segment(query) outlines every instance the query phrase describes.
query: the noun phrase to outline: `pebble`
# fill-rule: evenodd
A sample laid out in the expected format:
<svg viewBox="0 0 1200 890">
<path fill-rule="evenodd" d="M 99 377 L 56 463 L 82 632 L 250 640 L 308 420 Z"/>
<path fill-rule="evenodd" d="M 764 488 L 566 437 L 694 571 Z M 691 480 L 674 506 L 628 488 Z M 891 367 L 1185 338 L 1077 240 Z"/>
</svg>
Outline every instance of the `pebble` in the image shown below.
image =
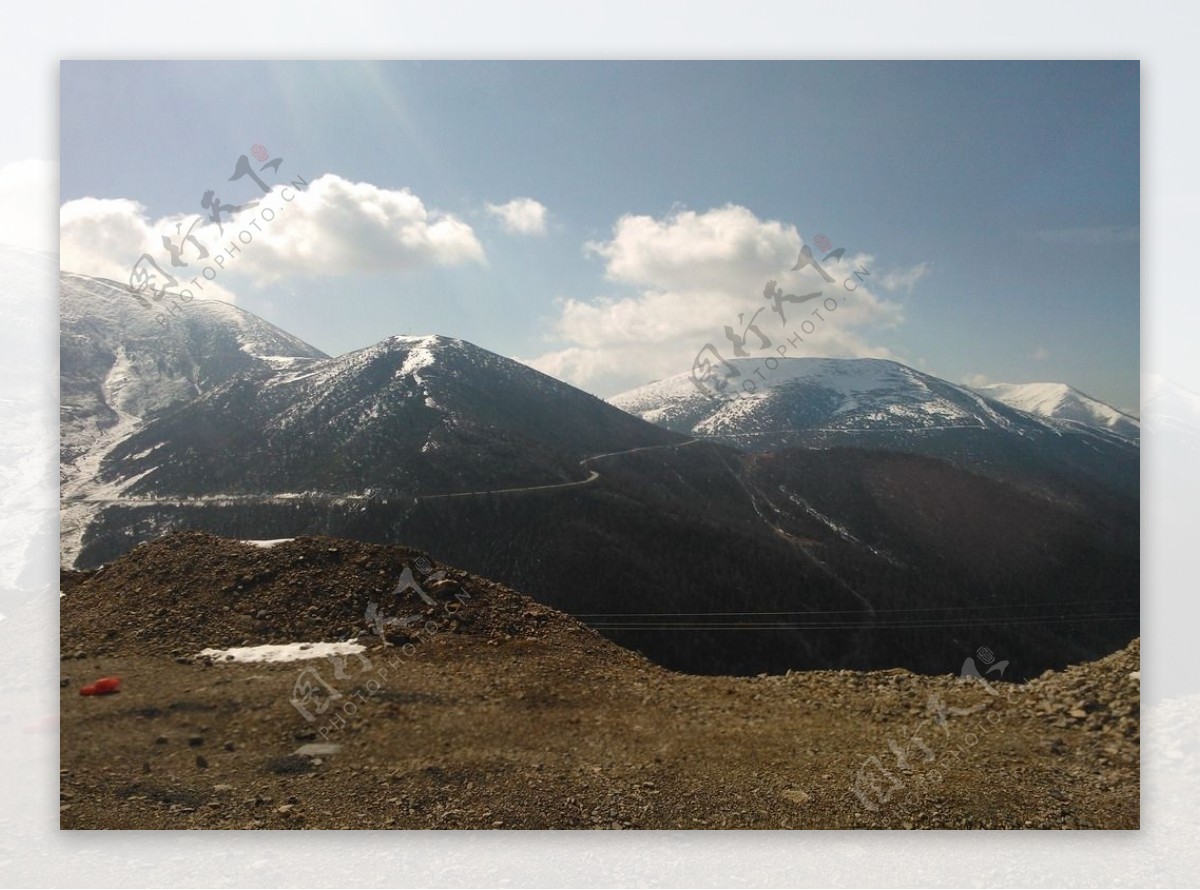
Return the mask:
<svg viewBox="0 0 1200 890">
<path fill-rule="evenodd" d="M 336 754 L 341 750 L 342 745 L 333 743 L 314 743 L 300 746 L 293 754 L 305 757 L 324 757 Z"/>
</svg>

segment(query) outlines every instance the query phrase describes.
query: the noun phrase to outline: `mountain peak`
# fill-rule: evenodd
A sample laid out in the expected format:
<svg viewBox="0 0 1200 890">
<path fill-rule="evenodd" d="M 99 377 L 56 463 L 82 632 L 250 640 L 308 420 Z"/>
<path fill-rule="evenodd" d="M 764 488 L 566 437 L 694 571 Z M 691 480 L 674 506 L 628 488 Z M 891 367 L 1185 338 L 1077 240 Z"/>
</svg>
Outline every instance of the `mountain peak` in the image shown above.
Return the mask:
<svg viewBox="0 0 1200 890">
<path fill-rule="evenodd" d="M 1137 490 L 1137 421 L 1063 384 L 1040 384 L 980 392 L 886 359 L 858 359 L 749 357 L 732 360 L 716 374 L 727 374 L 724 398 L 697 386 L 688 372 L 612 397 L 609 402 L 641 418 L 678 433 L 715 440 L 752 452 L 842 447 L 911 452 L 957 462 L 961 467 L 1000 479 L 1026 482 L 1036 475 L 1048 486 L 1066 475 L 1090 485 L 1098 480 L 1121 491 Z"/>
<path fill-rule="evenodd" d="M 1019 410 L 1047 419 L 1082 424 L 1107 430 L 1127 438 L 1136 439 L 1140 438 L 1140 423 L 1129 415 L 1064 383 L 1056 382 L 1036 382 L 1023 384 L 999 383 L 976 387 L 976 391 Z"/>
<path fill-rule="evenodd" d="M 696 434 L 713 434 L 732 427 L 754 426 L 759 429 L 775 429 L 793 424 L 796 410 L 810 421 L 832 421 L 841 426 L 857 418 L 871 427 L 903 421 L 921 426 L 955 424 L 1004 423 L 979 397 L 892 360 L 875 358 L 752 357 L 729 359 L 728 392 L 737 398 L 719 399 L 698 389 L 689 371 L 635 389 L 610 398 L 610 403 L 652 422 L 674 428 L 673 422 L 688 416 L 687 431 Z M 980 413 L 986 421 L 974 419 Z"/>
<path fill-rule="evenodd" d="M 459 339 L 439 334 L 421 334 L 417 335 L 401 334 L 395 334 L 380 342 L 377 346 L 395 346 L 410 348 L 422 346 L 429 347 L 439 347 L 449 345 L 460 345 L 464 342 Z"/>
<path fill-rule="evenodd" d="M 396 334 L 355 352 L 345 355 L 395 355 L 399 357 L 409 356 L 405 364 L 414 362 L 421 367 L 425 367 L 433 363 L 437 355 L 452 353 L 462 353 L 474 351 L 485 352 L 481 349 L 460 339 L 440 334 Z"/>
</svg>

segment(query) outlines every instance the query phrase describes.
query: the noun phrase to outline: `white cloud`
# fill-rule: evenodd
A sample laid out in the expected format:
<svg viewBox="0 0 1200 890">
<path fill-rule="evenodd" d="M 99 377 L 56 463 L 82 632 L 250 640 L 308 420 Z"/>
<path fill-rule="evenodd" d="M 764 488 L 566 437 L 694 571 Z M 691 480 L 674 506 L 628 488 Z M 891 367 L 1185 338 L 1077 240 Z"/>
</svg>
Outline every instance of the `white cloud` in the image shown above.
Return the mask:
<svg viewBox="0 0 1200 890">
<path fill-rule="evenodd" d="M 389 190 L 327 174 L 313 181 L 305 191 L 292 192 L 292 201 L 279 201 L 279 215 L 254 242 L 255 251 L 243 250 L 251 273 L 259 280 L 272 280 L 300 274 L 325 276 L 365 271 L 371 272 L 404 270 L 431 265 L 451 265 L 486 261 L 483 249 L 471 226 L 451 215 L 428 210 L 422 201 L 408 190 Z"/>
<path fill-rule="evenodd" d="M 881 286 L 890 292 L 903 289 L 906 293 L 911 294 L 916 283 L 926 276 L 930 270 L 930 264 L 926 262 L 921 262 L 907 269 L 890 271 L 881 277 Z"/>
<path fill-rule="evenodd" d="M 606 242 L 588 242 L 584 249 L 607 260 L 606 275 L 612 280 L 658 288 L 692 291 L 706 289 L 725 292 L 747 287 L 747 280 L 766 279 L 793 265 L 802 242 L 794 227 L 773 221 L 762 222 L 748 209 L 734 204 L 703 212 L 679 211 L 662 219 L 629 215 L 620 218 L 614 227 L 613 238 Z"/>
<path fill-rule="evenodd" d="M 1050 351 L 1043 346 L 1038 346 L 1031 355 L 1031 358 L 1036 361 L 1043 361 L 1048 360 L 1051 356 Z"/>
<path fill-rule="evenodd" d="M 990 379 L 987 375 L 979 373 L 973 373 L 962 376 L 962 381 L 966 386 L 974 388 L 985 386 L 991 383 Z"/>
<path fill-rule="evenodd" d="M 146 251 L 185 288 L 194 279 L 203 289 L 194 296 L 232 300 L 237 283 L 261 283 L 296 276 L 333 276 L 356 272 L 400 271 L 426 266 L 486 261 L 483 249 L 471 226 L 451 215 L 431 211 L 409 190 L 389 190 L 328 174 L 313 180 L 305 190 L 277 188 L 256 206 L 222 218 L 223 230 L 206 218 L 192 228 L 198 217 L 176 215 L 152 220 L 142 205 L 133 200 L 85 198 L 66 202 L 60 210 L 62 267 L 67 270 L 127 282 L 134 262 Z M 203 258 L 195 243 L 182 244 L 181 260 L 188 266 L 174 268 L 162 237 L 169 236 L 177 243 L 189 231 L 209 255 Z M 214 273 L 212 278 L 197 278 L 206 265 Z"/>
<path fill-rule="evenodd" d="M 48 160 L 28 159 L 7 164 L 0 168 L 0 243 L 53 253 L 57 250 L 57 222 L 54 215 L 58 191 L 58 165 Z"/>
<path fill-rule="evenodd" d="M 625 216 L 616 221 L 611 240 L 585 244 L 586 252 L 605 259 L 605 274 L 611 281 L 635 285 L 639 292 L 631 296 L 602 296 L 590 299 L 569 298 L 560 301 L 551 336 L 558 347 L 526 361 L 535 368 L 592 391 L 610 395 L 643 382 L 687 371 L 699 350 L 708 342 L 732 355 L 726 325 L 741 333 L 752 320 L 771 342 L 771 354 L 806 322 L 824 298 L 844 298 L 800 344 L 789 347 L 789 355 L 894 357 L 888 349 L 867 342 L 871 329 L 897 325 L 904 319 L 900 307 L 873 294 L 869 275 L 860 283 L 853 277 L 856 269 L 872 271 L 873 259 L 864 254 L 836 259 L 824 264 L 834 283 L 826 283 L 813 268 L 791 273 L 804 244 L 793 225 L 761 220 L 745 207 L 729 205 L 704 212 L 676 211 L 660 219 L 644 216 Z M 763 292 L 768 281 L 774 281 L 787 296 L 803 296 L 821 290 L 823 298 L 803 304 L 782 303 L 785 325 Z M 759 346 L 758 338 L 751 335 L 746 349 Z"/>
<path fill-rule="evenodd" d="M 514 199 L 502 205 L 486 204 L 486 210 L 501 221 L 504 229 L 511 234 L 526 235 L 545 235 L 547 209 L 543 204 L 531 198 L 523 197 Z"/>
<path fill-rule="evenodd" d="M 162 244 L 163 234 L 174 235 L 177 223 L 183 223 L 183 217 L 150 220 L 143 205 L 130 199 L 101 199 L 88 197 L 65 202 L 60 209 L 60 266 L 65 271 L 113 280 L 122 284 L 129 283 L 133 267 L 144 253 L 149 253 L 163 271 L 177 279 L 176 285 L 167 287 L 172 293 L 189 286 L 188 280 L 201 274 L 204 263 L 193 261 L 194 252 L 185 252 L 182 259 L 190 265 L 175 268 Z M 236 302 L 236 295 L 226 287 L 227 279 L 219 275 L 211 281 L 202 281 L 202 289 L 190 288 L 196 298 Z M 165 282 L 159 279 L 151 284 L 155 287 L 161 287 Z M 198 226 L 194 234 L 201 234 L 204 227 Z"/>
</svg>

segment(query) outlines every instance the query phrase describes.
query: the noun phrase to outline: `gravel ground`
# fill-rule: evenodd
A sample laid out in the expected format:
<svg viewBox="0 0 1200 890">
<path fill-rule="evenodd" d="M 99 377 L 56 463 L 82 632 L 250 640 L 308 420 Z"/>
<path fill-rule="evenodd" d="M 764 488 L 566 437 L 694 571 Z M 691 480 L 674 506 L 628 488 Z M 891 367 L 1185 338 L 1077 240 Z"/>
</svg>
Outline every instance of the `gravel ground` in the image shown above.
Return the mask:
<svg viewBox="0 0 1200 890">
<path fill-rule="evenodd" d="M 62 603 L 61 818 L 62 828 L 599 828 L 1137 828 L 1139 824 L 1139 641 L 1100 661 L 1051 673 L 1023 686 L 907 673 L 830 671 L 746 678 L 686 676 L 661 669 L 565 616 L 495 584 L 440 565 L 413 550 L 313 537 L 266 549 L 190 532 L 144 545 L 99 572 L 64 574 Z M 278 664 L 245 663 L 194 657 L 202 648 L 359 638 L 368 646 L 361 655 Z M 385 616 L 419 615 L 418 624 L 387 626 L 388 645 L 365 631 L 364 608 L 370 599 Z M 81 697 L 79 688 L 105 675 L 122 678 L 119 694 Z M 411 566 L 434 606 L 414 592 L 393 593 L 404 566 Z"/>
</svg>

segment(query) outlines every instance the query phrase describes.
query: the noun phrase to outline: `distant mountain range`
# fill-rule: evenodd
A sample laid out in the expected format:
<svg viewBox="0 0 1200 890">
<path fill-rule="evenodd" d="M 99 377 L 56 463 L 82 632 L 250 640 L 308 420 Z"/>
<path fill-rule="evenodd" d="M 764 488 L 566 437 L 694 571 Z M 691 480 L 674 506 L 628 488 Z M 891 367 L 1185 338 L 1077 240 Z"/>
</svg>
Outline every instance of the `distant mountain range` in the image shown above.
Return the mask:
<svg viewBox="0 0 1200 890">
<path fill-rule="evenodd" d="M 1036 416 L 893 362 L 793 359 L 757 397 L 717 405 L 677 377 L 607 403 L 517 362 L 448 336 L 395 337 L 334 359 L 251 314 L 223 304 L 193 303 L 164 327 L 117 284 L 63 275 L 63 560 L 92 567 L 172 529 L 194 528 L 240 538 L 280 538 L 317 533 L 407 544 L 530 593 L 671 667 L 715 674 L 834 666 L 952 671 L 980 644 L 1003 652 L 1019 675 L 1112 651 L 1138 630 L 1137 442 L 1112 431 Z"/>
<path fill-rule="evenodd" d="M 1099 483 L 1128 496 L 1137 494 L 1139 459 L 1135 422 L 1108 424 L 1109 414 L 1125 416 L 1084 396 L 1034 400 L 1040 409 L 1035 413 L 1009 404 L 1007 400 L 1027 391 L 1019 387 L 1007 391 L 1003 400 L 885 359 L 786 358 L 782 359 L 741 358 L 730 360 L 740 379 L 756 382 L 755 392 L 722 399 L 696 386 L 689 372 L 654 382 L 611 398 L 610 403 L 663 428 L 757 452 L 794 448 L 848 447 L 901 451 L 944 458 L 964 468 L 1028 487 L 1060 490 Z M 1077 419 L 1086 406 L 1107 422 L 1087 425 Z"/>
</svg>

